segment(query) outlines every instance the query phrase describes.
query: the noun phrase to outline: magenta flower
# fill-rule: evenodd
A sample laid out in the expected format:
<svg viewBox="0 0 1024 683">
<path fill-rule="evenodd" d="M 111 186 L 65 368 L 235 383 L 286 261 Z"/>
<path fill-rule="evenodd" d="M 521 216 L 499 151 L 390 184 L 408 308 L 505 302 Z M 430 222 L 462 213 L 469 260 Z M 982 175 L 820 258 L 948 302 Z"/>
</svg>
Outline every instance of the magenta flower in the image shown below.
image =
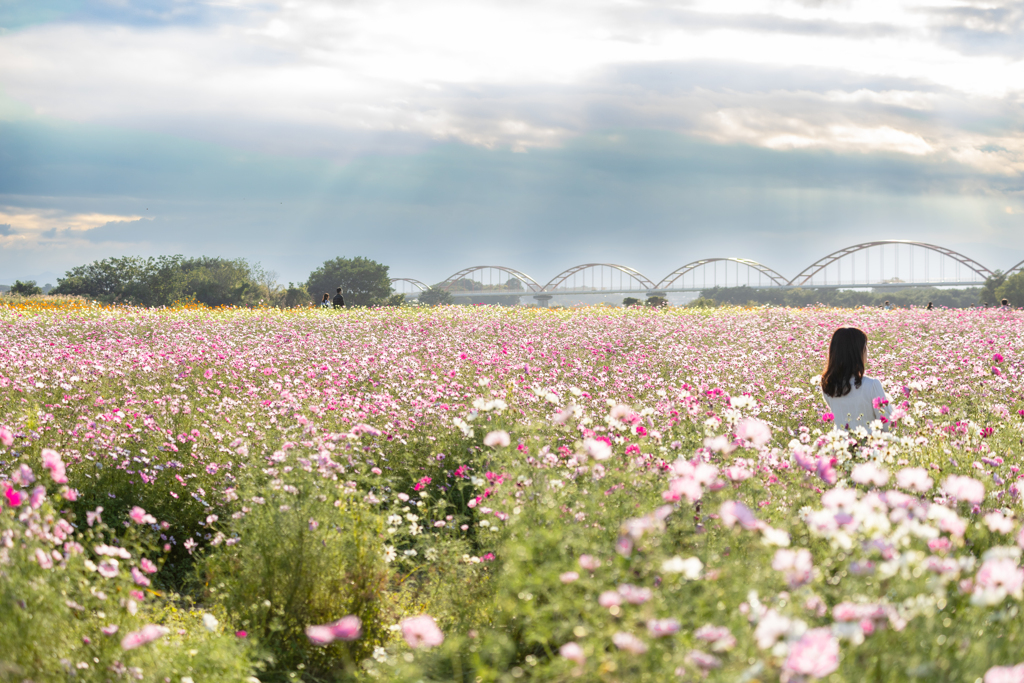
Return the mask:
<svg viewBox="0 0 1024 683">
<path fill-rule="evenodd" d="M 791 645 L 789 653 L 783 667 L 785 672 L 817 678 L 824 678 L 838 669 L 839 659 L 839 645 L 838 641 L 827 628 L 818 628 L 807 631 L 796 643 Z"/>
<path fill-rule="evenodd" d="M 157 566 L 151 561 L 146 558 L 141 558 L 140 562 L 140 566 L 143 571 L 150 574 L 156 573 L 158 570 Z"/>
<path fill-rule="evenodd" d="M 414 649 L 429 648 L 441 645 L 444 640 L 444 635 L 431 616 L 424 614 L 403 620 L 400 625 L 403 636 L 409 646 Z"/>
<path fill-rule="evenodd" d="M 170 629 L 153 624 L 148 624 L 139 630 L 128 634 L 121 640 L 121 646 L 123 650 L 131 650 L 156 640 L 168 634 Z"/>
<path fill-rule="evenodd" d="M 5 490 L 4 494 L 8 502 L 11 507 L 18 507 L 23 503 L 21 493 L 13 488 L 8 486 Z"/>
</svg>

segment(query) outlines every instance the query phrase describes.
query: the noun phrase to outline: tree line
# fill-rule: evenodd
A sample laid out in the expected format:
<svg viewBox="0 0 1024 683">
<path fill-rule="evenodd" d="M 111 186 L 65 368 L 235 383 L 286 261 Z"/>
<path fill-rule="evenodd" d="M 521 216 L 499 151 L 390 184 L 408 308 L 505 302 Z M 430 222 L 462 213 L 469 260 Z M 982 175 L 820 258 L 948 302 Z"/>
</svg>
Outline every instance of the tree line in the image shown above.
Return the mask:
<svg viewBox="0 0 1024 683">
<path fill-rule="evenodd" d="M 204 256 L 187 258 L 181 255 L 143 258 L 135 256 L 106 258 L 68 270 L 49 293 L 82 296 L 105 303 L 118 303 L 151 307 L 168 306 L 192 302 L 213 306 L 262 306 L 292 307 L 310 305 L 320 300 L 324 291 L 334 295 L 338 287 L 342 288 L 346 305 L 363 306 L 401 305 L 405 296 L 392 292 L 388 266 L 363 257 L 330 259 L 310 273 L 306 282 L 279 286 L 276 273 L 241 258 L 231 259 Z M 18 293 L 37 294 L 35 283 L 18 283 Z"/>
</svg>

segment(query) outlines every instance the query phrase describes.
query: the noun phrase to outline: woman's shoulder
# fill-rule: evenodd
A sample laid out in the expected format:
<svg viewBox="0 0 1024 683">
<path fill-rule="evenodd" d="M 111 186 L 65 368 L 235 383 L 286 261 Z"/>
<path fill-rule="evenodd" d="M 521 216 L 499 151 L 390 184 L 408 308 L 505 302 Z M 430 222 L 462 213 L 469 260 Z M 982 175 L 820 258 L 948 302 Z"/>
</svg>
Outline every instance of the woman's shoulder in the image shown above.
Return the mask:
<svg viewBox="0 0 1024 683">
<path fill-rule="evenodd" d="M 880 380 L 876 378 L 865 375 L 862 379 L 862 388 L 867 388 L 875 390 L 884 392 L 884 389 Z"/>
</svg>

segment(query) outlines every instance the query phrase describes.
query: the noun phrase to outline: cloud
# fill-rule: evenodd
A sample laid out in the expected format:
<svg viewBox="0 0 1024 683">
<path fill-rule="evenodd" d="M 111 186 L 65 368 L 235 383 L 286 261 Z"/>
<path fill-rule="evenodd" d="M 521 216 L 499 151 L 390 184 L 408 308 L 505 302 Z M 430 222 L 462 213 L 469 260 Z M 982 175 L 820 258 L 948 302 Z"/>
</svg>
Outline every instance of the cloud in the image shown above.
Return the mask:
<svg viewBox="0 0 1024 683">
<path fill-rule="evenodd" d="M 9 224 L 0 224 L 0 236 L 10 236 L 13 232 L 13 227 Z"/>
</svg>

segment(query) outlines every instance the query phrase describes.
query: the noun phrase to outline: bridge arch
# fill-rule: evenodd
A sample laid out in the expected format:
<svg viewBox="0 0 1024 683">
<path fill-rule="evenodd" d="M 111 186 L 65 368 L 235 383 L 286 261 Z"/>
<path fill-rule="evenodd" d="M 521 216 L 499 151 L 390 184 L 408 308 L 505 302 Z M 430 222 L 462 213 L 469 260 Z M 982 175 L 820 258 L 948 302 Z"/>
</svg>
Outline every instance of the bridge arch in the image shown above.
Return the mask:
<svg viewBox="0 0 1024 683">
<path fill-rule="evenodd" d="M 903 282 L 928 283 L 938 285 L 956 285 L 980 283 L 992 275 L 992 271 L 976 261 L 956 251 L 928 243 L 905 240 L 881 240 L 857 244 L 833 252 L 812 263 L 789 282 L 790 286 L 812 286 L 816 284 L 858 286 L 897 285 Z M 873 261 L 869 258 L 864 259 L 862 272 L 857 272 L 856 253 L 874 249 L 879 250 L 880 258 Z M 848 276 L 844 276 L 841 260 L 848 258 L 850 266 Z M 893 256 L 887 265 L 885 261 L 886 248 L 891 246 Z M 900 261 L 901 247 L 904 257 L 902 266 Z M 915 253 L 919 258 L 915 269 Z M 947 274 L 947 264 L 951 266 L 951 272 Z"/>
<path fill-rule="evenodd" d="M 448 291 L 458 291 L 457 285 L 464 280 L 470 280 L 481 284 L 481 290 L 489 288 L 493 291 L 501 291 L 502 284 L 508 284 L 500 282 L 501 276 L 497 277 L 499 282 L 495 282 L 495 273 L 501 273 L 520 281 L 524 289 L 508 289 L 509 293 L 522 292 L 539 292 L 544 288 L 531 277 L 518 270 L 502 266 L 473 266 L 459 271 L 442 281 L 438 286 Z M 478 280 L 468 277 L 476 273 L 481 278 Z"/>
<path fill-rule="evenodd" d="M 411 290 L 415 289 L 419 292 L 427 291 L 428 286 L 419 280 L 412 278 L 391 278 L 390 282 L 394 291 L 396 288 L 396 283 L 403 283 L 398 285 L 400 288 L 405 289 L 404 284 Z M 414 292 L 403 292 L 401 293 L 416 293 Z"/>
<path fill-rule="evenodd" d="M 657 284 L 657 289 L 668 289 L 681 280 L 684 289 L 687 275 L 691 278 L 691 289 L 704 289 L 707 285 L 707 269 L 712 268 L 712 281 L 710 286 L 729 286 L 729 264 L 735 264 L 735 278 L 736 286 L 746 285 L 754 287 L 771 286 L 785 286 L 789 284 L 785 277 L 769 267 L 752 260 L 728 257 L 729 258 L 711 258 L 697 260 L 680 267 L 665 277 Z M 741 266 L 745 266 L 748 278 L 746 283 L 741 283 L 739 275 Z M 719 284 L 717 277 L 719 265 L 724 268 L 724 278 L 723 283 Z M 698 273 L 703 274 L 702 283 L 698 288 L 696 276 Z M 753 281 L 750 276 L 757 273 L 757 282 Z"/>
<path fill-rule="evenodd" d="M 619 291 L 626 290 L 647 291 L 655 289 L 654 283 L 642 273 L 630 267 L 607 263 L 588 263 L 572 267 L 558 274 L 543 287 L 544 293 L 573 292 L 584 292 Z M 590 284 L 586 284 L 589 278 Z M 627 284 L 623 285 L 624 280 Z"/>
<path fill-rule="evenodd" d="M 1024 259 L 1016 264 L 1006 271 L 1007 276 L 1015 274 L 1020 271 L 1024 270 Z"/>
</svg>

